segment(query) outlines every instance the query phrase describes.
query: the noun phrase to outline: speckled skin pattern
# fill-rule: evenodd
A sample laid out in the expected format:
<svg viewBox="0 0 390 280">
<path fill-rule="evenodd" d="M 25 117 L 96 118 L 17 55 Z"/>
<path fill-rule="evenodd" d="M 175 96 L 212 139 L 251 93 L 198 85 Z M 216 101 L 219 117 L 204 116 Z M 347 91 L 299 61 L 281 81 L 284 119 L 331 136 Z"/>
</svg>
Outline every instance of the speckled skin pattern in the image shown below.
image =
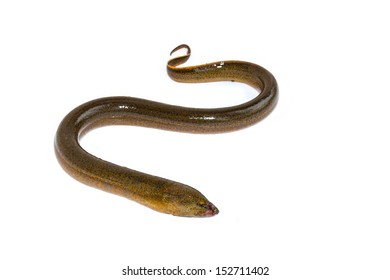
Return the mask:
<svg viewBox="0 0 390 280">
<path fill-rule="evenodd" d="M 193 133 L 217 133 L 235 130 L 249 126 L 265 118 L 273 109 L 277 103 L 278 95 L 277 83 L 272 74 L 262 67 L 252 63 L 239 61 L 221 61 L 197 66 L 177 67 L 187 61 L 191 53 L 190 48 L 186 45 L 180 45 L 172 51 L 170 55 L 180 49 L 187 49 L 187 54 L 170 59 L 167 65 L 167 73 L 174 81 L 190 83 L 199 83 L 219 81 L 235 81 L 248 84 L 260 93 L 255 98 L 243 104 L 230 107 L 210 109 L 190 108 L 170 105 L 132 97 L 109 97 L 93 100 L 81 105 L 73 110 L 63 119 L 58 128 L 55 138 L 55 151 L 57 158 L 63 169 L 73 177 L 81 182 L 105 191 L 122 196 L 137 202 L 157 211 L 183 217 L 208 217 L 216 215 L 219 211 L 207 198 L 194 188 L 180 183 L 143 173 L 113 164 L 93 156 L 82 148 L 79 143 L 82 136 L 93 128 L 109 125 L 130 125 Z"/>
</svg>

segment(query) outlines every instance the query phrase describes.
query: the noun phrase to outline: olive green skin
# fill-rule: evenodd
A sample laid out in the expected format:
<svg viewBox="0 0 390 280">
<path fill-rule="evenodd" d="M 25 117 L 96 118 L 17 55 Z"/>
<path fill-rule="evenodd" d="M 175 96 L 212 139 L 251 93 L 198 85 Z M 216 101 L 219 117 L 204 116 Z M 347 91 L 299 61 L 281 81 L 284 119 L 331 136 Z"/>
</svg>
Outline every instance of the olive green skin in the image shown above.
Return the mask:
<svg viewBox="0 0 390 280">
<path fill-rule="evenodd" d="M 256 89 L 259 93 L 255 98 L 243 104 L 231 107 L 208 109 L 180 107 L 132 97 L 109 97 L 93 100 L 81 105 L 73 110 L 63 119 L 58 128 L 55 138 L 55 151 L 57 158 L 63 169 L 73 177 L 83 183 L 114 194 L 122 196 L 137 202 L 157 211 L 183 217 L 207 217 L 216 215 L 218 210 L 207 198 L 194 188 L 180 183 L 143 173 L 102 160 L 85 151 L 79 144 L 80 139 L 89 131 L 98 127 L 110 125 L 130 125 L 193 133 L 217 133 L 235 130 L 249 126 L 261 120 L 271 112 L 277 103 L 278 93 L 277 83 L 272 74 L 262 67 L 252 63 L 239 61 L 223 61 L 196 66 L 176 67 L 187 61 L 190 56 L 190 48 L 186 45 L 181 45 L 176 48 L 171 53 L 183 48 L 187 49 L 187 54 L 168 60 L 167 69 L 168 74 L 174 81 L 198 83 L 220 81 L 235 81 L 245 83 Z"/>
</svg>

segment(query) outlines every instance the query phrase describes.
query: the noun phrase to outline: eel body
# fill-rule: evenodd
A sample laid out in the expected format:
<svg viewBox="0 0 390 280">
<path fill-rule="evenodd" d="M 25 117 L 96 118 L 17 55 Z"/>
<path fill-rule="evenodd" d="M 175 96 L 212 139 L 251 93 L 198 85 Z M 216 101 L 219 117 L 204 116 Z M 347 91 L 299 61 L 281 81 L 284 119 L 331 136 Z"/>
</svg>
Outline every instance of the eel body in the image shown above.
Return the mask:
<svg viewBox="0 0 390 280">
<path fill-rule="evenodd" d="M 187 49 L 187 54 L 175 57 L 168 61 L 167 66 L 168 75 L 177 82 L 196 83 L 223 81 L 234 81 L 244 83 L 254 88 L 259 93 L 256 97 L 246 103 L 229 107 L 208 109 L 202 108 L 190 108 L 165 104 L 148 100 L 131 97 L 109 97 L 93 100 L 79 106 L 73 110 L 63 119 L 58 128 L 55 138 L 55 152 L 58 160 L 63 169 L 73 177 L 83 183 L 114 194 L 122 196 L 137 202 L 157 211 L 178 216 L 193 217 L 207 217 L 216 215 L 219 211 L 206 197 L 197 190 L 187 185 L 137 171 L 108 162 L 98 158 L 84 150 L 80 145 L 80 140 L 86 133 L 95 128 L 108 125 L 129 125 L 192 133 L 217 133 L 235 130 L 250 126 L 266 117 L 273 109 L 277 103 L 278 95 L 277 83 L 273 75 L 261 66 L 252 63 L 240 61 L 221 61 L 195 66 L 177 67 L 189 59 L 191 52 L 187 45 L 180 45 L 172 51 L 170 55 L 180 49 Z"/>
</svg>

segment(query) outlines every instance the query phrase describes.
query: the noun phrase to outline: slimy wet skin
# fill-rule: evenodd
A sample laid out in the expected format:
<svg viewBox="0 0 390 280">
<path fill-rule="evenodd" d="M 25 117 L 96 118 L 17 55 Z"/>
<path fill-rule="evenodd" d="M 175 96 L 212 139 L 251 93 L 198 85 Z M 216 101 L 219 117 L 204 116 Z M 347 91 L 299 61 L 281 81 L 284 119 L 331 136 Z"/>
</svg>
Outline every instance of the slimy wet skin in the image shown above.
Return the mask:
<svg viewBox="0 0 390 280">
<path fill-rule="evenodd" d="M 76 179 L 83 183 L 111 193 L 125 197 L 157 211 L 177 216 L 190 217 L 210 217 L 219 213 L 218 209 L 202 194 L 197 190 L 187 185 L 147 174 L 111 163 L 98 158 L 84 150 L 80 145 L 80 141 L 83 135 L 95 128 L 110 125 L 129 125 L 192 133 L 220 133 L 244 128 L 254 124 L 267 116 L 276 105 L 278 97 L 278 89 L 276 80 L 270 72 L 258 65 L 252 63 L 240 61 L 222 61 L 194 66 L 178 67 L 189 59 L 191 52 L 187 45 L 180 45 L 172 51 L 171 55 L 179 49 L 187 49 L 187 54 L 170 59 L 167 65 L 167 73 L 174 81 L 189 83 L 198 83 L 222 81 L 234 81 L 244 83 L 254 88 L 259 94 L 248 102 L 235 106 L 211 109 L 182 107 L 131 97 L 109 97 L 93 100 L 81 105 L 73 110 L 63 119 L 58 128 L 55 138 L 55 151 L 58 161 L 66 172 Z"/>
</svg>

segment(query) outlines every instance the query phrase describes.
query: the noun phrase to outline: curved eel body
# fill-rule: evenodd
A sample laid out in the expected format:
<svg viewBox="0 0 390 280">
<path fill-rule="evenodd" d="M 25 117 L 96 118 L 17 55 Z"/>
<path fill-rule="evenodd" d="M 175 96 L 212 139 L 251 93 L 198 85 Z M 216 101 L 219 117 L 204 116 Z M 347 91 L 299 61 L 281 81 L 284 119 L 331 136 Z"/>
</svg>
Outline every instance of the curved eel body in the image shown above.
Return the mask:
<svg viewBox="0 0 390 280">
<path fill-rule="evenodd" d="M 158 211 L 178 216 L 193 217 L 205 217 L 217 215 L 218 210 L 207 198 L 194 188 L 180 183 L 143 173 L 102 160 L 85 151 L 79 144 L 80 139 L 89 131 L 95 128 L 108 125 L 130 125 L 193 133 L 216 133 L 235 130 L 249 126 L 259 121 L 268 115 L 276 105 L 278 96 L 278 89 L 276 80 L 270 72 L 260 66 L 248 62 L 236 61 L 223 61 L 196 66 L 176 67 L 187 61 L 190 56 L 190 48 L 186 45 L 180 45 L 172 51 L 171 55 L 176 51 L 183 48 L 187 50 L 186 55 L 175 57 L 168 61 L 167 68 L 168 75 L 175 81 L 198 83 L 220 81 L 235 81 L 244 83 L 249 85 L 259 92 L 255 98 L 243 104 L 230 107 L 210 109 L 189 108 L 165 104 L 132 97 L 109 97 L 93 100 L 81 105 L 73 110 L 63 119 L 58 128 L 55 138 L 55 151 L 57 158 L 63 169 L 73 177 L 81 182 L 105 191 L 125 197 Z"/>
</svg>

